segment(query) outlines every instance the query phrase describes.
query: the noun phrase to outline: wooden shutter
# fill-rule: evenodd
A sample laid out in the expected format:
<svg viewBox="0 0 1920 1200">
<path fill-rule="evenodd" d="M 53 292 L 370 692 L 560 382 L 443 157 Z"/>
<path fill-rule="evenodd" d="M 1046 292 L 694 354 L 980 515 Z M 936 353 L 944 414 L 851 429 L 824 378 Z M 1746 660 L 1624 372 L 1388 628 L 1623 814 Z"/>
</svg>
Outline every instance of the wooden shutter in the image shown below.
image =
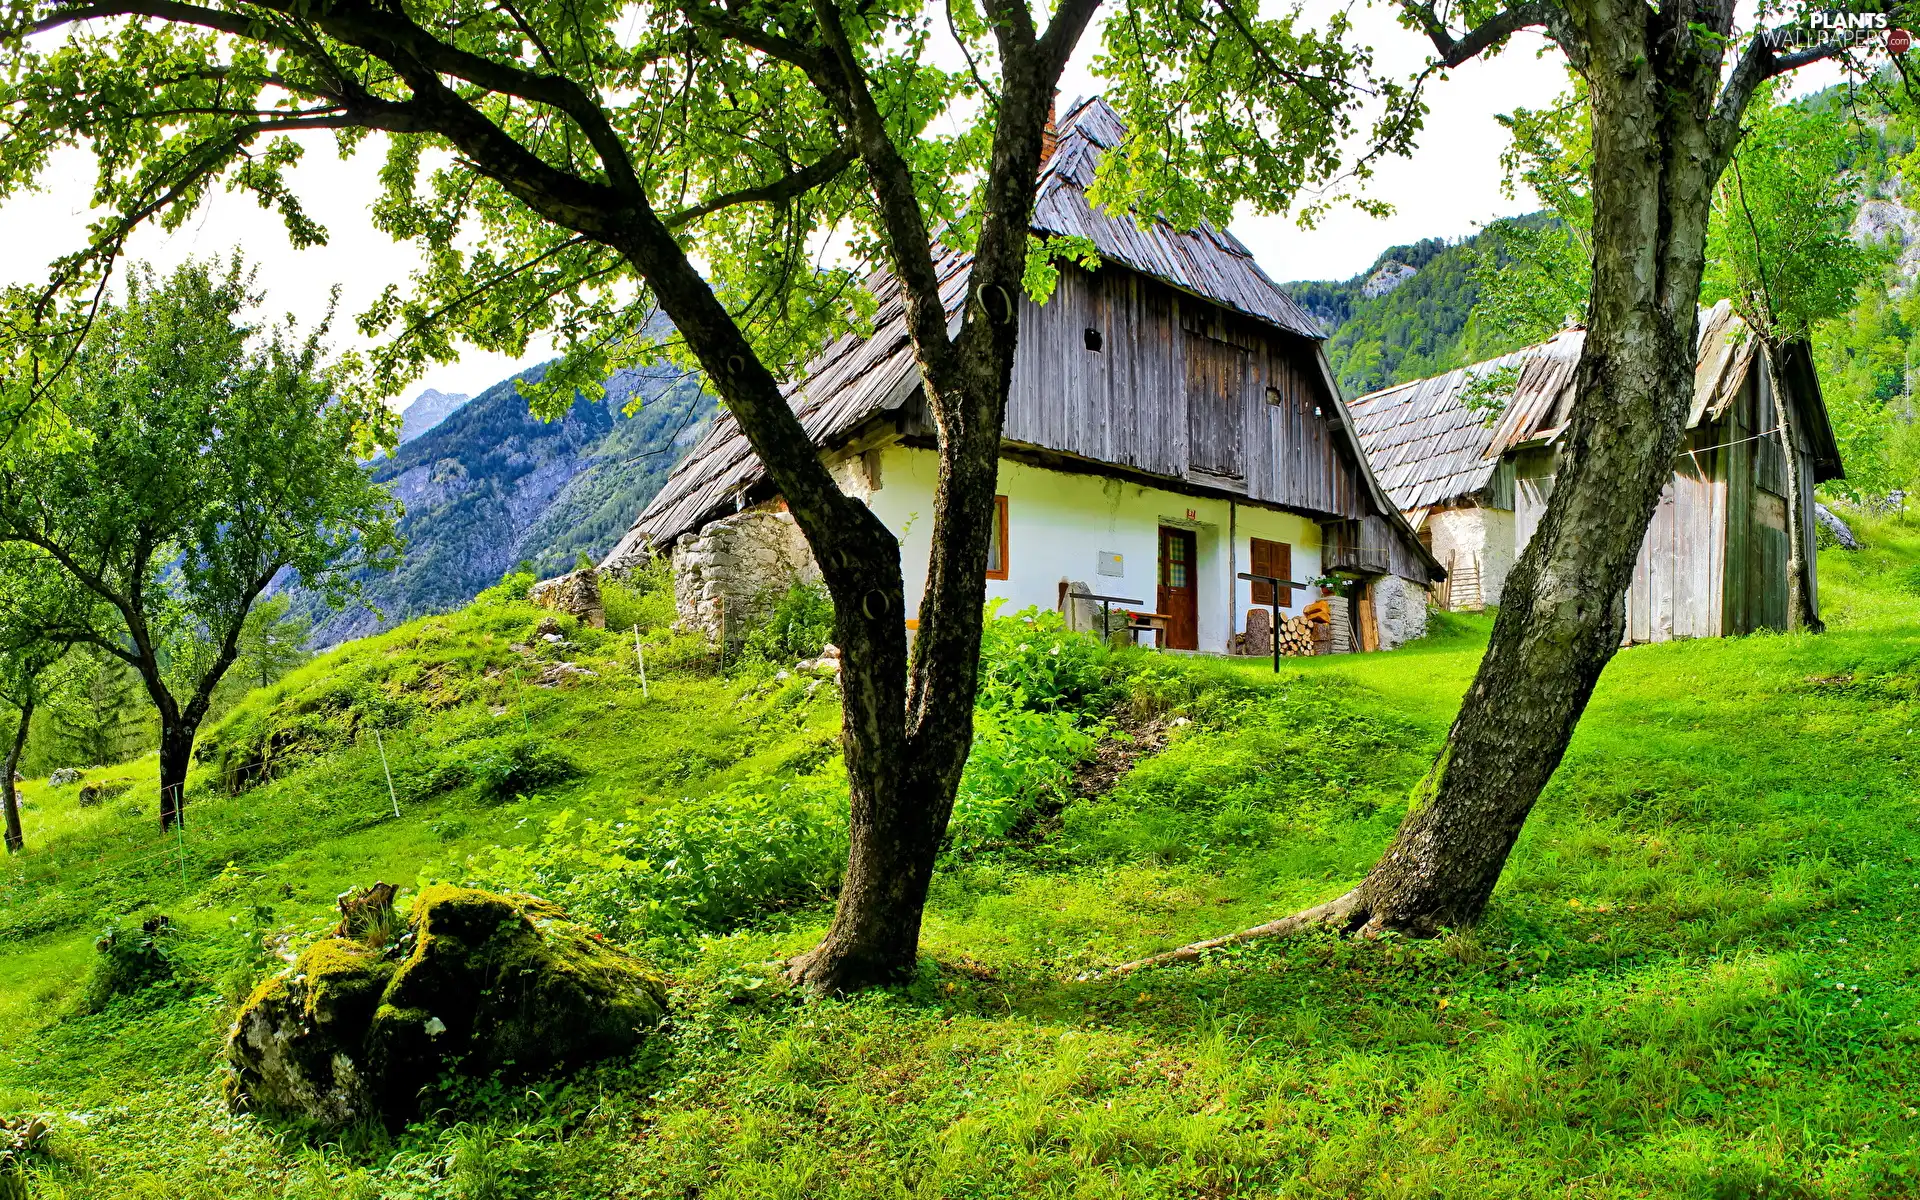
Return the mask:
<svg viewBox="0 0 1920 1200">
<path fill-rule="evenodd" d="M 1250 563 L 1249 573 L 1283 579 L 1291 579 L 1291 545 L 1258 538 L 1251 538 Z M 1262 606 L 1272 604 L 1272 585 L 1255 581 L 1252 585 L 1252 603 Z M 1292 607 L 1291 588 L 1281 587 L 1279 601 L 1280 607 Z"/>
</svg>

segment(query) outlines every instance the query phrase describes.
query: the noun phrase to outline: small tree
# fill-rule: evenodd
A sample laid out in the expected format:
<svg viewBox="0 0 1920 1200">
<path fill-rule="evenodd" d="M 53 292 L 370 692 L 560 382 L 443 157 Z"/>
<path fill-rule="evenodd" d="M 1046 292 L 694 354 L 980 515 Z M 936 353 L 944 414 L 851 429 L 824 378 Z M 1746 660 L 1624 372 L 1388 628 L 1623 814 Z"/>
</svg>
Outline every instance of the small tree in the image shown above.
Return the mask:
<svg viewBox="0 0 1920 1200">
<path fill-rule="evenodd" d="M 244 621 L 238 645 L 240 675 L 250 689 L 268 687 L 308 660 L 305 642 L 311 628 L 311 622 L 300 616 L 289 616 L 290 598 L 283 593 L 271 597 L 255 606 Z"/>
<path fill-rule="evenodd" d="M 0 764 L 0 814 L 4 819 L 4 841 L 9 854 L 25 849 L 15 776 L 31 732 L 33 718 L 53 682 L 53 669 L 68 648 L 43 636 L 41 624 L 47 613 L 60 606 L 63 580 L 47 564 L 11 548 L 0 545 L 0 704 L 13 710 L 14 728 L 4 743 L 4 762 Z"/>
<path fill-rule="evenodd" d="M 51 559 L 92 603 L 48 614 L 43 633 L 52 641 L 96 647 L 135 669 L 160 715 L 161 827 L 178 820 L 193 741 L 221 679 L 236 659 L 252 603 L 280 572 L 290 569 L 335 602 L 345 597 L 355 568 L 390 566 L 397 547 L 392 502 L 357 464 L 391 416 L 375 403 L 337 398 L 321 359 L 323 329 L 298 338 L 290 326 L 263 329 L 242 319 L 260 301 L 238 258 L 222 271 L 191 263 L 164 279 L 136 270 L 123 304 L 107 304 L 71 352 L 71 364 L 49 394 L 55 405 L 35 409 L 40 435 L 18 439 L 0 458 L 0 538 Z"/>
<path fill-rule="evenodd" d="M 120 762 L 140 748 L 145 721 L 139 676 L 123 660 L 95 646 L 77 645 L 63 661 L 47 704 L 52 730 L 58 748 L 73 766 L 104 765 Z"/>
</svg>

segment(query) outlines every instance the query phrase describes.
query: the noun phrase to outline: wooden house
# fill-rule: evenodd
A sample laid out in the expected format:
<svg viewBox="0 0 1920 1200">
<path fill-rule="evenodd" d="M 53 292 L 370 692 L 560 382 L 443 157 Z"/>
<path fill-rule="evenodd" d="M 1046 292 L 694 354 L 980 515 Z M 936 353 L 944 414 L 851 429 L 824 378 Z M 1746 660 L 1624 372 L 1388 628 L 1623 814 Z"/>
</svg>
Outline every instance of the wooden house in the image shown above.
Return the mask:
<svg viewBox="0 0 1920 1200">
<path fill-rule="evenodd" d="M 1812 485 L 1842 476 L 1842 466 L 1806 344 L 1771 353 L 1724 302 L 1702 315 L 1694 394 L 1682 450 L 1648 529 L 1627 597 L 1627 642 L 1730 635 L 1787 627 L 1788 495 L 1786 455 L 1793 454 L 1802 481 L 1801 520 L 1809 594 L 1815 595 Z M 1443 375 L 1382 390 L 1353 401 L 1352 414 L 1377 477 L 1449 574 L 1435 595 L 1445 609 L 1474 610 L 1499 603 L 1507 573 L 1537 527 L 1551 492 L 1585 332 L 1572 329 L 1538 345 Z"/>
<path fill-rule="evenodd" d="M 1350 642 L 1391 646 L 1425 629 L 1425 587 L 1443 574 L 1374 479 L 1325 363 L 1319 326 L 1277 286 L 1233 235 L 1206 226 L 1184 232 L 1161 220 L 1146 228 L 1092 207 L 1086 197 L 1099 155 L 1124 135 L 1115 111 L 1098 98 L 1080 103 L 1059 122 L 1056 147 L 1043 167 L 1035 223 L 1041 231 L 1090 237 L 1100 253 L 1097 271 L 1064 264 L 1049 302 L 1021 301 L 1019 347 L 1008 406 L 988 591 L 1011 611 L 1030 605 L 1086 614 L 1074 593 L 1119 597 L 1122 607 L 1159 614 L 1167 647 L 1227 651 L 1265 591 L 1237 575 L 1251 571 L 1304 582 L 1343 572 L 1354 579 Z M 881 278 L 873 334 L 837 340 L 790 387 L 791 403 L 845 490 L 862 498 L 900 536 L 909 597 L 924 590 L 936 469 L 935 440 L 897 290 Z M 683 621 L 728 636 L 812 563 L 743 434 L 724 414 L 684 459 L 605 564 L 614 570 L 671 548 Z M 948 252 L 939 264 L 948 311 L 958 314 L 970 263 L 966 255 Z M 1285 588 L 1283 617 L 1320 598 L 1319 588 Z"/>
</svg>

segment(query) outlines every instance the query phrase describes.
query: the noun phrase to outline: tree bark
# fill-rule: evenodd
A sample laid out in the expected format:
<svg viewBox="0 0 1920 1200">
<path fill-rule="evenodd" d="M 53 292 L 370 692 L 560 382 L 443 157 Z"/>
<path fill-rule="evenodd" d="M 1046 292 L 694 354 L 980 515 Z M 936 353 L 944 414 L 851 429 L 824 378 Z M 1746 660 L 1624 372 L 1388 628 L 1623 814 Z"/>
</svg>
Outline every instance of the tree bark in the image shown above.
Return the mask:
<svg viewBox="0 0 1920 1200">
<path fill-rule="evenodd" d="M 163 832 L 184 823 L 185 789 L 194 740 L 194 730 L 167 721 L 163 725 L 159 759 L 160 817 Z"/>
<path fill-rule="evenodd" d="M 1690 31 L 1687 22 L 1716 19 L 1683 3 L 1657 13 L 1639 0 L 1591 0 L 1572 14 L 1583 41 L 1574 57 L 1589 85 L 1593 125 L 1594 271 L 1589 326 L 1576 376 L 1577 397 L 1547 513 L 1510 575 L 1490 644 L 1443 749 L 1389 849 L 1358 888 L 1341 916 L 1347 927 L 1424 934 L 1472 924 L 1481 916 L 1526 818 L 1560 760 L 1603 668 L 1619 648 L 1624 627 L 1624 596 L 1651 515 L 1672 472 L 1692 394 L 1700 285 L 1711 196 L 1724 156 L 1711 102 L 1718 89 L 1719 53 Z"/>
<path fill-rule="evenodd" d="M 19 709 L 18 723 L 11 747 L 0 770 L 0 809 L 4 809 L 5 845 L 9 854 L 24 851 L 24 839 L 15 780 L 16 772 L 28 739 L 31 721 L 35 705 L 30 697 Z"/>
</svg>

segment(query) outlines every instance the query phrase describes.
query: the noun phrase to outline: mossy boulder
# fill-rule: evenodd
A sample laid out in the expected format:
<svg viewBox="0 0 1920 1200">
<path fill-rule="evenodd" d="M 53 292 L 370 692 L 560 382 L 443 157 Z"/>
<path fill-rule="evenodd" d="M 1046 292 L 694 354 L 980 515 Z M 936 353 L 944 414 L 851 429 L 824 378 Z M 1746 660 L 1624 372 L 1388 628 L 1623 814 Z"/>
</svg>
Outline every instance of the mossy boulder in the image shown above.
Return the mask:
<svg viewBox="0 0 1920 1200">
<path fill-rule="evenodd" d="M 535 898 L 436 885 L 417 896 L 405 932 L 389 946 L 379 947 L 338 935 L 309 947 L 290 968 L 263 983 L 246 1002 L 227 1040 L 227 1058 L 233 1069 L 230 1095 L 236 1104 L 291 1113 L 332 1127 L 372 1116 L 397 1124 L 416 1114 L 421 1089 L 443 1074 L 533 1076 L 631 1050 L 666 1013 L 665 986 L 637 960 L 565 918 L 556 906 Z"/>
</svg>

